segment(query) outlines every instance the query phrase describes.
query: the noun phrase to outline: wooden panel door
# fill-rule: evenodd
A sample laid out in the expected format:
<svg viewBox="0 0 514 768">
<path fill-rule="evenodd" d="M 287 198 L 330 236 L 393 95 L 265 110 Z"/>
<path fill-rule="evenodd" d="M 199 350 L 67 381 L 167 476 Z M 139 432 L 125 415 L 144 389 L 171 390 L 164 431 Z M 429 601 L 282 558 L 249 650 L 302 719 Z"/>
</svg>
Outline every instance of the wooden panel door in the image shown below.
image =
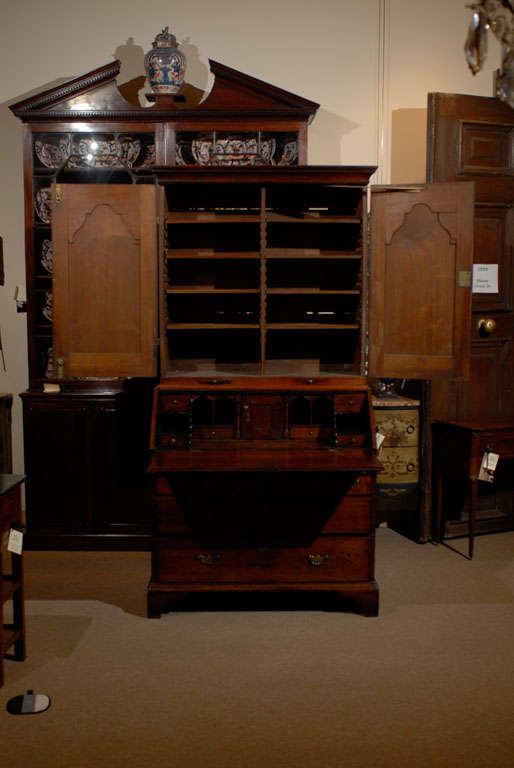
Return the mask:
<svg viewBox="0 0 514 768">
<path fill-rule="evenodd" d="M 62 357 L 65 377 L 154 376 L 157 371 L 156 350 L 156 222 L 155 191 L 153 185 L 71 185 L 57 185 L 53 192 L 54 287 L 54 353 L 56 361 Z"/>
<path fill-rule="evenodd" d="M 243 399 L 241 410 L 241 438 L 246 439 L 256 440 L 275 439 L 283 438 L 284 430 L 284 403 L 281 395 L 249 395 Z"/>
<path fill-rule="evenodd" d="M 428 148 L 427 179 L 434 182 L 473 181 L 475 186 L 474 239 L 474 264 L 498 264 L 498 291 L 494 293 L 475 293 L 472 298 L 471 357 L 471 372 L 469 382 L 448 388 L 438 383 L 433 385 L 433 418 L 508 418 L 514 415 L 511 393 L 514 370 L 513 343 L 514 334 L 513 275 L 514 135 L 514 111 L 496 98 L 449 94 L 429 93 Z M 493 321 L 479 331 L 479 323 L 484 320 Z"/>
<path fill-rule="evenodd" d="M 42 401 L 24 397 L 25 468 L 27 475 L 27 531 L 30 538 L 35 534 L 81 533 L 89 530 L 91 519 L 91 509 L 89 488 L 91 449 L 89 438 L 87 404 L 83 401 L 57 401 L 50 395 L 50 400 Z"/>
<path fill-rule="evenodd" d="M 376 188 L 371 195 L 371 223 L 369 347 L 370 375 L 398 378 L 466 378 L 469 371 L 470 293 L 472 244 L 473 183 L 415 186 L 402 191 L 389 188 Z"/>
</svg>

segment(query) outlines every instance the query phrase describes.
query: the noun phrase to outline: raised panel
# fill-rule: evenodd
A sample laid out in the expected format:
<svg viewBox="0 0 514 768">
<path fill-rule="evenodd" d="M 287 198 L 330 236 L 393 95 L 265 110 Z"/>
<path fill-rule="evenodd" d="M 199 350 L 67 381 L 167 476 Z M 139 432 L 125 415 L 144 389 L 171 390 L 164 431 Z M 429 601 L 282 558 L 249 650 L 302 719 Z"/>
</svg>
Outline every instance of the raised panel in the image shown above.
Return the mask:
<svg viewBox="0 0 514 768">
<path fill-rule="evenodd" d="M 419 187 L 403 192 L 380 188 L 372 194 L 370 288 L 370 375 L 413 378 L 465 378 L 469 370 L 470 287 L 472 248 L 473 185 L 463 183 Z"/>
<path fill-rule="evenodd" d="M 50 407 L 42 405 L 25 405 L 24 411 L 25 433 L 25 456 L 27 479 L 27 525 L 29 534 L 51 529 L 61 532 L 86 531 L 89 526 L 91 513 L 89 499 L 90 464 L 89 435 L 87 425 L 87 410 L 85 406 L 65 406 L 54 403 Z"/>
<path fill-rule="evenodd" d="M 513 287 L 512 272 L 513 268 L 512 255 L 513 223 L 513 210 L 509 207 L 489 207 L 477 205 L 475 209 L 474 240 L 474 256 L 473 263 L 478 264 L 498 264 L 498 293 L 482 294 L 473 294 L 472 305 L 473 311 L 480 312 L 508 311 L 512 309 L 513 300 L 512 291 Z"/>
<path fill-rule="evenodd" d="M 479 418 L 484 422 L 491 419 L 510 418 L 514 416 L 514 404 L 512 388 L 512 380 L 514 371 L 512 343 L 511 339 L 502 339 L 495 341 L 490 340 L 473 342 L 471 361 L 470 380 L 456 385 L 456 419 Z"/>
<path fill-rule="evenodd" d="M 461 123 L 460 172 L 483 173 L 491 174 L 498 173 L 502 174 L 514 172 L 513 163 L 513 135 L 514 131 L 510 126 L 492 125 L 477 123 L 469 123 Z"/>
<path fill-rule="evenodd" d="M 284 426 L 284 412 L 285 408 L 283 399 L 279 396 L 273 395 L 263 396 L 254 395 L 246 398 L 242 405 L 241 428 L 241 437 L 244 439 L 277 439 L 283 436 Z"/>
</svg>

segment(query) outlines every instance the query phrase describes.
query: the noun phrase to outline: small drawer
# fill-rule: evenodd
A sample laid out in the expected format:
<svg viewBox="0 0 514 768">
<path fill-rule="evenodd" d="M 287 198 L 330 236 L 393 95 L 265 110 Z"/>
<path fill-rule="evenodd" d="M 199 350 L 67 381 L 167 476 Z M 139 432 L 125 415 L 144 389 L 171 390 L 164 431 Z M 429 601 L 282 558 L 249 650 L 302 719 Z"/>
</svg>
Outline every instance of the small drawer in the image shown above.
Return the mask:
<svg viewBox="0 0 514 768">
<path fill-rule="evenodd" d="M 335 413 L 350 413 L 359 412 L 363 407 L 365 400 L 365 393 L 361 392 L 355 392 L 357 393 L 339 394 L 334 395 L 334 407 Z"/>
<path fill-rule="evenodd" d="M 384 469 L 378 476 L 377 481 L 378 486 L 394 484 L 415 484 L 419 482 L 419 464 L 418 447 L 395 447 L 383 448 L 379 454 L 379 459 Z"/>
<path fill-rule="evenodd" d="M 289 432 L 290 439 L 297 440 L 303 440 L 327 443 L 332 441 L 333 433 L 331 427 L 321 426 L 291 426 Z"/>
<path fill-rule="evenodd" d="M 386 436 L 383 444 L 384 447 L 395 446 L 417 446 L 419 443 L 419 418 L 417 409 L 382 409 L 375 409 L 375 423 L 379 431 Z"/>
<path fill-rule="evenodd" d="M 344 434 L 338 433 L 336 436 L 336 442 L 337 446 L 346 447 L 361 447 L 367 445 L 367 436 L 363 434 Z"/>
<path fill-rule="evenodd" d="M 216 440 L 222 440 L 233 439 L 235 435 L 233 426 L 218 426 L 214 425 L 212 426 L 203 426 L 193 427 L 193 439 Z"/>
<path fill-rule="evenodd" d="M 372 502 L 371 498 L 354 496 L 344 498 L 335 511 L 322 528 L 322 534 L 367 534 L 371 532 L 372 507 Z"/>
<path fill-rule="evenodd" d="M 154 541 L 154 554 L 152 579 L 173 583 L 249 583 L 253 584 L 274 582 L 281 583 L 324 583 L 365 581 L 372 577 L 373 541 L 371 537 L 361 536 L 346 537 L 328 536 L 319 538 L 310 547 L 274 548 L 250 548 L 232 549 L 209 547 L 199 548 L 194 539 L 162 539 Z"/>
<path fill-rule="evenodd" d="M 504 432 L 500 434 L 482 435 L 480 439 L 479 448 L 480 460 L 482 457 L 483 452 L 487 451 L 495 453 L 499 455 L 500 459 L 503 457 L 512 457 L 514 453 L 514 431 L 510 432 Z"/>
<path fill-rule="evenodd" d="M 159 409 L 165 411 L 185 411 L 189 408 L 191 401 L 191 397 L 188 395 L 160 394 L 159 399 Z"/>
<path fill-rule="evenodd" d="M 186 448 L 188 443 L 186 435 L 178 433 L 173 434 L 162 434 L 158 435 L 158 447 L 171 449 Z"/>
</svg>

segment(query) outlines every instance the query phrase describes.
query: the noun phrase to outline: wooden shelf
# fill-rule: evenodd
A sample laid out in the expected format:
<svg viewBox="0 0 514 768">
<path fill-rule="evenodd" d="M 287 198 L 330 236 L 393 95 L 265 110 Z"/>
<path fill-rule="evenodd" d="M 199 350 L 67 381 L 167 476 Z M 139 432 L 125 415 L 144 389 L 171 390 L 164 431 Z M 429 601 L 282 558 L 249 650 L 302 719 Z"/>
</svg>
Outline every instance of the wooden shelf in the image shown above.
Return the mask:
<svg viewBox="0 0 514 768">
<path fill-rule="evenodd" d="M 181 249 L 166 249 L 165 253 L 167 259 L 255 259 L 260 259 L 261 255 L 259 251 L 216 251 L 204 249 L 197 250 Z"/>
<path fill-rule="evenodd" d="M 241 330 L 256 329 L 260 328 L 260 324 L 230 323 L 168 323 L 166 327 L 170 330 L 218 330 L 237 329 Z"/>
<path fill-rule="evenodd" d="M 275 258 L 286 259 L 351 259 L 360 260 L 363 253 L 355 251 L 326 251 L 315 249 L 279 248 L 265 248 L 264 253 L 265 257 L 269 259 Z"/>
<path fill-rule="evenodd" d="M 346 290 L 336 290 L 316 288 L 300 288 L 291 287 L 287 288 L 267 288 L 267 295 L 312 295 L 321 296 L 328 295 L 326 296 L 335 295 L 360 295 L 361 291 L 356 289 Z"/>
<path fill-rule="evenodd" d="M 166 223 L 181 224 L 204 224 L 237 223 L 255 223 L 260 224 L 261 220 L 260 214 L 237 213 L 221 213 L 207 212 L 203 213 L 195 212 L 171 212 L 166 215 Z"/>
<path fill-rule="evenodd" d="M 344 330 L 359 329 L 359 324 L 346 324 L 312 323 L 270 323 L 265 326 L 268 330 Z"/>
<path fill-rule="evenodd" d="M 325 214 L 306 213 L 298 213 L 297 215 L 273 213 L 266 213 L 265 218 L 266 222 L 273 223 L 315 224 L 355 224 L 360 225 L 362 220 L 360 216 L 349 216 Z"/>
<path fill-rule="evenodd" d="M 166 288 L 166 294 L 173 294 L 190 295 L 197 294 L 257 294 L 261 293 L 259 289 L 228 289 L 206 288 L 200 287 L 196 288 L 192 287 L 190 288 Z"/>
</svg>

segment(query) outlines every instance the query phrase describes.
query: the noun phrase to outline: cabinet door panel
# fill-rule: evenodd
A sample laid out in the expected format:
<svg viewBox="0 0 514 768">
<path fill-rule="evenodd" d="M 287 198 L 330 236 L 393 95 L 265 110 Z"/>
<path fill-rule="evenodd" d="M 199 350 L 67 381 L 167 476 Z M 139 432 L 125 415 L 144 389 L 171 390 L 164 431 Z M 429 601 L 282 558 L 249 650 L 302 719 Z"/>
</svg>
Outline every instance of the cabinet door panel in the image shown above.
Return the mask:
<svg viewBox="0 0 514 768">
<path fill-rule="evenodd" d="M 413 378 L 467 378 L 469 369 L 470 288 L 472 248 L 473 185 L 469 183 L 420 186 L 406 191 L 380 189 L 372 193 L 371 222 L 370 309 L 370 375 Z"/>
<path fill-rule="evenodd" d="M 52 529 L 62 532 L 87 531 L 90 524 L 89 482 L 90 472 L 90 449 L 86 407 L 66 406 L 45 408 L 31 405 L 25 407 L 24 415 L 25 427 L 25 458 L 27 478 L 27 525 L 29 533 Z"/>
<path fill-rule="evenodd" d="M 428 150 L 427 179 L 445 183 L 467 178 L 475 184 L 474 243 L 474 264 L 498 264 L 498 293 L 474 293 L 472 303 L 472 329 L 475 334 L 478 321 L 483 317 L 492 319 L 496 326 L 489 336 L 473 340 L 470 383 L 451 387 L 445 394 L 450 401 L 442 408 L 442 393 L 436 387 L 435 394 L 438 404 L 438 414 L 446 410 L 451 418 L 508 418 L 514 413 L 511 401 L 512 383 L 512 343 L 514 332 L 512 259 L 514 179 L 512 163 L 512 146 L 514 131 L 514 111 L 496 98 L 451 94 L 429 93 Z"/>
<path fill-rule="evenodd" d="M 53 225 L 54 253 L 54 336 L 55 357 L 63 357 L 65 376 L 152 376 L 157 372 L 154 348 L 156 341 L 156 276 L 155 195 L 154 186 L 102 185 L 78 185 L 59 185 L 59 202 L 54 202 Z"/>
<path fill-rule="evenodd" d="M 244 439 L 276 439 L 283 436 L 284 426 L 284 407 L 282 397 L 273 395 L 254 395 L 244 399 L 242 406 L 241 429 L 241 437 Z"/>
<path fill-rule="evenodd" d="M 499 412 L 503 418 L 512 418 L 514 414 L 514 403 L 512 395 L 512 379 L 514 371 L 512 348 L 512 341 L 500 339 L 494 342 L 490 341 L 473 342 L 472 351 L 471 377 L 469 382 L 456 385 L 456 418 L 461 419 L 472 419 L 478 417 L 485 420 L 493 420 L 498 417 Z"/>
</svg>

